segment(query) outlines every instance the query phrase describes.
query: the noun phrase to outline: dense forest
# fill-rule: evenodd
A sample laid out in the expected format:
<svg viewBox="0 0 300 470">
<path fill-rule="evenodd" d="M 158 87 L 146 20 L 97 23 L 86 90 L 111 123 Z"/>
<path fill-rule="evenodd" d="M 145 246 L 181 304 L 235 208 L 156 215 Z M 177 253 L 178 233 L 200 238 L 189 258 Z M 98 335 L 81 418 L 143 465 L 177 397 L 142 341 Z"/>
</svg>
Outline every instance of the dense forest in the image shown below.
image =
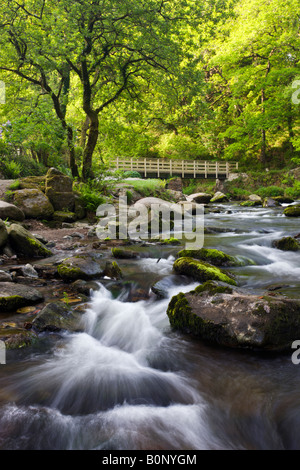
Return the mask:
<svg viewBox="0 0 300 470">
<path fill-rule="evenodd" d="M 5 99 L 0 106 L 0 155 L 2 168 L 9 174 L 20 174 L 26 167 L 30 173 L 41 173 L 45 167 L 54 166 L 86 180 L 115 157 L 146 158 L 223 159 L 237 161 L 246 167 L 279 169 L 295 167 L 300 161 L 300 23 L 299 0 L 146 0 L 73 0 L 3 0 L 0 16 L 0 78 Z"/>
</svg>

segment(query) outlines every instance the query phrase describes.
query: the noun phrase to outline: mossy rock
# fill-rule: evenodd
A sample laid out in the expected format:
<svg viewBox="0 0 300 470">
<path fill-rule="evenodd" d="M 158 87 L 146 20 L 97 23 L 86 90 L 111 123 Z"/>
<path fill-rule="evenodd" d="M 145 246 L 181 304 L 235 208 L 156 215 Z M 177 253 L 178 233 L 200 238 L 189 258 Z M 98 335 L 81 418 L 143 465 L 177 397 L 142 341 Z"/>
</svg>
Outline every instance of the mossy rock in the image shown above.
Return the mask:
<svg viewBox="0 0 300 470">
<path fill-rule="evenodd" d="M 126 250 L 116 247 L 115 247 L 111 249 L 111 252 L 114 258 L 119 259 L 134 259 L 139 257 L 139 254 L 130 250 Z"/>
<path fill-rule="evenodd" d="M 262 201 L 252 201 L 248 200 L 250 201 L 245 201 L 241 203 L 240 202 L 240 206 L 245 207 L 253 207 L 262 206 Z"/>
<path fill-rule="evenodd" d="M 205 282 L 209 280 L 215 280 L 224 282 L 233 285 L 237 285 L 232 274 L 228 273 L 213 265 L 203 261 L 197 260 L 193 258 L 187 257 L 181 257 L 175 261 L 174 266 L 173 264 L 174 271 L 180 274 L 188 276 L 200 282 Z"/>
<path fill-rule="evenodd" d="M 279 296 L 266 296 L 251 295 L 226 284 L 213 281 L 204 284 L 193 291 L 185 294 L 180 293 L 171 299 L 167 310 L 167 314 L 172 328 L 182 331 L 210 344 L 234 348 L 250 349 L 254 351 L 289 351 L 294 340 L 300 336 L 300 301 Z"/>
<path fill-rule="evenodd" d="M 9 236 L 9 241 L 12 247 L 16 252 L 18 254 L 28 258 L 37 257 L 43 258 L 52 256 L 52 252 L 47 248 L 38 240 L 27 230 L 22 226 L 18 224 L 12 224 L 9 228 L 8 232 Z"/>
<path fill-rule="evenodd" d="M 0 328 L 0 340 L 4 342 L 6 350 L 13 350 L 22 349 L 33 345 L 38 341 L 38 337 L 35 332 L 26 330 L 22 328 Z"/>
<path fill-rule="evenodd" d="M 17 284 L 10 282 L 2 282 L 0 285 L 0 312 L 5 312 L 16 311 L 20 308 L 31 305 L 35 304 L 43 300 L 43 295 L 39 291 L 28 286 L 27 285 Z"/>
<path fill-rule="evenodd" d="M 285 209 L 284 212 L 283 212 L 286 217 L 300 217 L 300 205 L 296 205 L 294 206 L 290 206 Z"/>
<path fill-rule="evenodd" d="M 83 330 L 80 320 L 81 320 L 81 314 L 77 312 L 68 306 L 63 302 L 59 301 L 50 303 L 43 308 L 39 313 L 32 323 L 32 327 L 38 331 L 57 331 L 64 330 L 76 332 L 79 332 Z"/>
<path fill-rule="evenodd" d="M 14 204 L 22 210 L 26 218 L 43 219 L 50 219 L 54 213 L 54 209 L 48 198 L 47 198 L 43 192 L 38 189 L 22 189 L 14 192 L 14 196 L 13 200 Z"/>
<path fill-rule="evenodd" d="M 280 250 L 285 251 L 296 251 L 300 250 L 300 244 L 295 238 L 291 237 L 283 237 L 282 239 L 276 240 L 272 243 L 272 246 Z"/>
<path fill-rule="evenodd" d="M 43 192 L 45 192 L 45 176 L 31 176 L 29 177 L 25 177 L 20 179 L 19 182 L 19 189 L 38 189 Z"/>
<path fill-rule="evenodd" d="M 119 280 L 123 278 L 123 275 L 121 269 L 116 261 L 107 261 L 105 267 L 105 268 L 102 274 L 104 277 L 108 277 L 115 280 Z"/>
<path fill-rule="evenodd" d="M 223 267 L 240 266 L 242 263 L 235 258 L 219 250 L 213 249 L 207 249 L 203 248 L 198 250 L 183 250 L 178 253 L 178 257 L 184 257 L 193 258 L 199 260 L 204 261 L 218 267 Z"/>
<path fill-rule="evenodd" d="M 99 264 L 96 259 L 91 256 L 87 255 L 83 255 L 79 256 L 71 257 L 66 259 L 59 265 L 57 269 L 59 276 L 63 279 L 67 281 L 74 281 L 80 279 L 87 280 L 97 278 L 102 276 L 103 272 Z"/>
<path fill-rule="evenodd" d="M 74 212 L 64 211 L 55 211 L 53 215 L 53 220 L 57 222 L 64 223 L 64 222 L 68 223 L 72 223 L 76 221 L 77 219 L 77 217 L 75 213 Z"/>
</svg>

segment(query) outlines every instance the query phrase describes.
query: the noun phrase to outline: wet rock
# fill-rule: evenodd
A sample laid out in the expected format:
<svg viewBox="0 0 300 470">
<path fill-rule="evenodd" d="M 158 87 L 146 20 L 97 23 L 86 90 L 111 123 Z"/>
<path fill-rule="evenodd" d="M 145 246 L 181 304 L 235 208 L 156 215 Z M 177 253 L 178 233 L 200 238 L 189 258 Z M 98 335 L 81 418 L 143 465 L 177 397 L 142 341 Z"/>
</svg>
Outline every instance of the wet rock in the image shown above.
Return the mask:
<svg viewBox="0 0 300 470">
<path fill-rule="evenodd" d="M 25 218 L 25 216 L 22 210 L 13 204 L 2 201 L 0 201 L 0 219 L 4 220 L 9 219 L 9 220 L 18 221 L 22 222 Z"/>
<path fill-rule="evenodd" d="M 129 250 L 122 249 L 122 248 L 115 247 L 111 249 L 111 252 L 114 258 L 119 259 L 135 259 L 139 257 L 139 254 L 136 252 Z"/>
<path fill-rule="evenodd" d="M 47 198 L 43 192 L 37 189 L 26 189 L 22 190 L 15 191 L 14 196 L 14 202 L 16 206 L 20 208 L 23 212 L 26 218 L 43 219 L 50 219 L 54 213 L 54 209 L 48 198 Z"/>
<path fill-rule="evenodd" d="M 25 277 L 36 278 L 38 278 L 38 274 L 36 270 L 34 269 L 32 265 L 28 264 L 27 264 L 22 268 L 22 272 Z"/>
<path fill-rule="evenodd" d="M 6 226 L 4 222 L 0 218 L 0 248 L 2 248 L 7 242 L 8 238 L 8 234 Z"/>
<path fill-rule="evenodd" d="M 113 261 L 107 261 L 105 267 L 105 268 L 102 274 L 105 277 L 116 280 L 119 280 L 123 278 L 123 275 L 121 270 L 117 262 Z"/>
<path fill-rule="evenodd" d="M 300 250 L 300 244 L 295 238 L 291 237 L 284 237 L 280 239 L 273 241 L 272 246 L 280 250 L 285 251 L 296 251 Z"/>
<path fill-rule="evenodd" d="M 71 257 L 64 260 L 57 268 L 58 273 L 61 278 L 68 281 L 74 281 L 78 279 L 88 280 L 94 278 L 101 277 L 103 272 L 100 265 L 93 256 L 86 255 L 81 255 L 79 256 Z"/>
<path fill-rule="evenodd" d="M 52 256 L 52 252 L 47 248 L 38 240 L 27 230 L 19 224 L 12 224 L 9 229 L 9 241 L 12 247 L 17 254 L 25 256 L 30 258 L 33 257 L 47 257 Z"/>
<path fill-rule="evenodd" d="M 277 196 L 272 198 L 274 199 L 274 200 L 281 204 L 291 204 L 295 201 L 293 199 L 285 196 Z"/>
<path fill-rule="evenodd" d="M 1 282 L 0 287 L 0 312 L 15 311 L 19 308 L 37 303 L 43 301 L 43 296 L 38 290 L 31 288 L 27 285 L 17 284 L 10 282 Z"/>
<path fill-rule="evenodd" d="M 187 257 L 181 257 L 175 261 L 174 266 L 173 264 L 174 271 L 180 274 L 188 276 L 200 282 L 205 282 L 209 280 L 216 280 L 228 283 L 229 284 L 236 285 L 236 282 L 231 274 L 221 269 L 206 262 Z"/>
<path fill-rule="evenodd" d="M 219 250 L 213 249 L 207 249 L 203 248 L 198 250 L 183 250 L 178 253 L 178 257 L 187 257 L 196 259 L 204 261 L 218 267 L 240 266 L 241 262 L 235 258 Z"/>
<path fill-rule="evenodd" d="M 44 307 L 33 321 L 32 326 L 35 330 L 40 331 L 55 331 L 66 330 L 76 332 L 82 331 L 83 327 L 79 324 L 82 317 L 81 313 L 75 311 L 64 303 L 59 301 L 50 303 Z"/>
<path fill-rule="evenodd" d="M 274 199 L 269 197 L 270 198 L 265 198 L 263 202 L 263 207 L 266 208 L 271 208 L 280 206 L 279 202 Z"/>
<path fill-rule="evenodd" d="M 243 348 L 255 350 L 278 351 L 290 350 L 294 340 L 300 337 L 300 301 L 286 298 L 276 294 L 263 296 L 249 295 L 223 283 L 213 282 L 208 282 L 193 291 L 186 294 L 181 293 L 171 299 L 167 312 L 172 327 L 189 334 L 209 343 L 234 348 Z"/>
<path fill-rule="evenodd" d="M 22 349 L 30 346 L 36 342 L 38 338 L 35 332 L 29 331 L 25 329 L 19 328 L 0 328 L 0 340 L 4 342 L 7 350 L 11 350 Z"/>
<path fill-rule="evenodd" d="M 220 202 L 226 202 L 228 201 L 228 197 L 223 193 L 219 191 L 217 192 L 216 192 L 210 201 L 211 203 Z"/>
<path fill-rule="evenodd" d="M 186 197 L 187 201 L 190 202 L 194 202 L 198 204 L 206 204 L 210 202 L 213 197 L 213 195 L 211 194 L 201 192 L 199 193 L 192 194 Z"/>
<path fill-rule="evenodd" d="M 8 273 L 2 270 L 0 270 L 0 283 L 5 282 L 12 282 L 12 276 Z"/>
<path fill-rule="evenodd" d="M 86 281 L 79 279 L 77 280 L 71 284 L 71 289 L 77 292 L 86 296 L 90 296 L 92 290 L 93 291 L 97 291 L 100 289 L 100 285 L 97 282 L 93 281 Z"/>
<path fill-rule="evenodd" d="M 283 212 L 286 217 L 300 217 L 300 205 L 296 205 L 294 206 L 290 206 L 285 209 L 284 212 Z"/>
</svg>

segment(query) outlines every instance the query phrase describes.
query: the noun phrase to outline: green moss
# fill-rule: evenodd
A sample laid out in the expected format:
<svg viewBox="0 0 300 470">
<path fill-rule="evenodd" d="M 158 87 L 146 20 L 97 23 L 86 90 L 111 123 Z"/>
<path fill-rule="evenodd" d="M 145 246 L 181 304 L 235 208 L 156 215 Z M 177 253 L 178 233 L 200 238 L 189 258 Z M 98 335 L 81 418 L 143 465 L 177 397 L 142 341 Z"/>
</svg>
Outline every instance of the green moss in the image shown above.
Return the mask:
<svg viewBox="0 0 300 470">
<path fill-rule="evenodd" d="M 30 246 L 35 250 L 37 255 L 39 256 L 43 256 L 48 257 L 52 256 L 52 252 L 45 247 L 44 248 L 43 244 L 33 238 L 27 237 L 27 240 Z"/>
<path fill-rule="evenodd" d="M 174 269 L 177 273 L 189 276 L 200 282 L 205 282 L 209 280 L 215 280 L 227 283 L 233 285 L 237 285 L 231 274 L 228 273 L 208 263 L 191 258 L 187 257 L 181 257 L 175 261 L 174 265 Z"/>
<path fill-rule="evenodd" d="M 175 238 L 169 238 L 171 239 L 166 239 L 161 242 L 161 244 L 166 245 L 180 245 L 181 243 L 181 241 Z"/>
<path fill-rule="evenodd" d="M 241 203 L 240 202 L 240 206 L 246 207 L 250 207 L 261 206 L 262 204 L 262 202 L 256 201 L 245 201 Z"/>
<path fill-rule="evenodd" d="M 237 266 L 241 264 L 240 262 L 233 257 L 221 251 L 214 249 L 207 249 L 203 248 L 198 250 L 183 250 L 178 253 L 178 257 L 185 257 L 192 258 L 204 261 L 209 263 L 215 266 Z"/>
<path fill-rule="evenodd" d="M 20 296 L 16 295 L 14 296 L 4 297 L 0 297 L 0 310 L 5 311 L 12 311 L 16 310 L 22 306 L 26 306 L 26 302 L 24 298 Z"/>
<path fill-rule="evenodd" d="M 63 265 L 59 265 L 57 269 L 58 273 L 63 279 L 72 280 L 77 280 L 82 274 L 81 270 L 77 267 L 73 267 L 62 264 Z"/>
<path fill-rule="evenodd" d="M 273 242 L 273 246 L 278 249 L 284 251 L 296 251 L 300 250 L 300 245 L 298 241 L 294 238 L 290 237 L 284 237 L 284 238 L 277 240 Z"/>
<path fill-rule="evenodd" d="M 218 294 L 232 294 L 234 290 L 230 287 L 226 285 L 221 285 L 214 281 L 208 281 L 202 285 L 198 286 L 195 290 L 191 292 L 192 295 L 196 295 L 195 294 L 199 295 L 203 294 L 208 293 L 213 296 L 213 295 Z"/>
<path fill-rule="evenodd" d="M 297 206 L 290 206 L 285 209 L 284 212 L 283 212 L 286 217 L 300 217 L 300 205 L 295 205 Z"/>
</svg>

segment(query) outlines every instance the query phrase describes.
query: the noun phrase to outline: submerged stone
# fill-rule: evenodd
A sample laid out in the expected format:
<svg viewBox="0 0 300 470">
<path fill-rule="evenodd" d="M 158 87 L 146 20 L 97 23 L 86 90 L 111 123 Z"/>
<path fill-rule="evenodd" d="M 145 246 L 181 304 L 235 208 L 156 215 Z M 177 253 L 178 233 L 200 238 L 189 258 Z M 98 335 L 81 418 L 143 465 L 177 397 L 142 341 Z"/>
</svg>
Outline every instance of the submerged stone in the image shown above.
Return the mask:
<svg viewBox="0 0 300 470">
<path fill-rule="evenodd" d="M 39 331 L 58 331 L 62 330 L 75 331 L 82 331 L 82 326 L 80 326 L 81 313 L 75 311 L 71 308 L 67 306 L 64 302 L 58 301 L 60 302 L 53 302 L 46 305 L 32 322 L 32 327 Z"/>
<path fill-rule="evenodd" d="M 272 243 L 272 246 L 280 250 L 285 251 L 296 251 L 300 250 L 300 244 L 295 238 L 291 237 L 283 237 L 282 239 L 276 240 Z"/>
</svg>

